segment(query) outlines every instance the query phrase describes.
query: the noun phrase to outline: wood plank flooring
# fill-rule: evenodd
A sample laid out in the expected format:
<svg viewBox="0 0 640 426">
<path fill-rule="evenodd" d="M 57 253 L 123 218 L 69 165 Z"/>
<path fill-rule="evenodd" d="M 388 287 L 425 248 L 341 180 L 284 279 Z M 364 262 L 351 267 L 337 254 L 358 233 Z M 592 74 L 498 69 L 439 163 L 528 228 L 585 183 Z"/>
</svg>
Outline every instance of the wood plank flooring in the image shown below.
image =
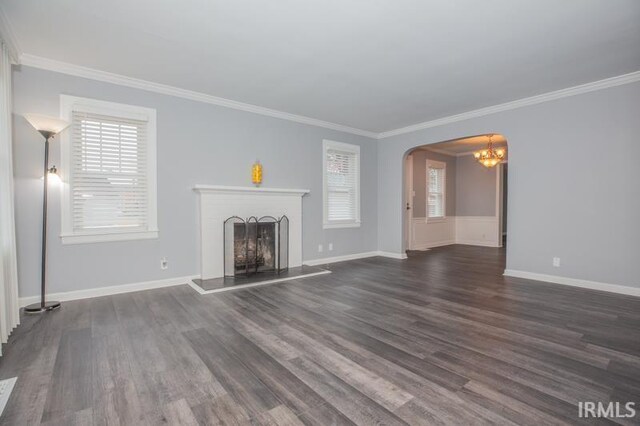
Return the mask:
<svg viewBox="0 0 640 426">
<path fill-rule="evenodd" d="M 407 261 L 372 258 L 330 265 L 333 274 L 219 294 L 200 295 L 187 285 L 64 303 L 62 310 L 42 316 L 26 316 L 5 347 L 0 363 L 0 378 L 19 376 L 0 425 L 33 425 L 280 424 L 293 425 L 454 424 L 578 424 L 578 401 L 640 401 L 640 299 L 502 276 L 504 250 L 457 245 L 411 254 Z M 615 420 L 622 424 L 640 424 L 640 413 L 636 418 Z M 588 424 L 614 424 L 611 420 L 602 419 Z"/>
</svg>

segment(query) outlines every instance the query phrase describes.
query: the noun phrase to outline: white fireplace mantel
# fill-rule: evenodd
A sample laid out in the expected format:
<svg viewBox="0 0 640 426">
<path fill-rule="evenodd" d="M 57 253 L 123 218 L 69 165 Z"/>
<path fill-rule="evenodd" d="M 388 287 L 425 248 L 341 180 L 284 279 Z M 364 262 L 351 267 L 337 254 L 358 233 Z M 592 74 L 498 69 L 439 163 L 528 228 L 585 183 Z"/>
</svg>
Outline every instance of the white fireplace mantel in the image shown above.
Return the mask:
<svg viewBox="0 0 640 426">
<path fill-rule="evenodd" d="M 289 267 L 302 266 L 302 197 L 311 191 L 303 189 L 244 187 L 199 184 L 194 186 L 194 190 L 199 196 L 200 221 L 201 275 L 202 279 L 218 278 L 224 276 L 224 248 L 223 235 L 224 221 L 231 216 L 246 217 L 254 216 L 258 217 L 267 216 L 279 217 L 285 214 L 289 220 Z"/>
<path fill-rule="evenodd" d="M 280 194 L 304 196 L 306 194 L 311 191 L 307 189 L 272 188 L 252 187 L 227 186 L 217 185 L 208 185 L 198 184 L 194 186 L 194 191 L 202 193 L 257 193 Z"/>
</svg>

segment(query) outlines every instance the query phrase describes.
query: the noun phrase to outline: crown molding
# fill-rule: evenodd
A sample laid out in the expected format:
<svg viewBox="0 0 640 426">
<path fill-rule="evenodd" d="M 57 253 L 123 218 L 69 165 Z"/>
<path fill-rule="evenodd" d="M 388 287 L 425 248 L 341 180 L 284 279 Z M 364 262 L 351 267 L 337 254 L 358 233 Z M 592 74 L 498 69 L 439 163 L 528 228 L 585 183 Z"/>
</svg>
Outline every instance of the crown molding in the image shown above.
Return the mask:
<svg viewBox="0 0 640 426">
<path fill-rule="evenodd" d="M 640 81 L 640 71 L 630 73 L 559 90 L 445 117 L 397 129 L 379 133 L 312 118 L 254 105 L 176 87 L 89 68 L 28 54 L 22 54 L 16 62 L 27 66 L 138 89 L 215 105 L 290 121 L 334 130 L 379 140 L 395 136 L 466 120 L 568 97 Z M 6 41 L 10 49 L 20 53 L 18 46 L 9 26 L 3 24 L 8 23 L 0 8 L 0 22 L 3 28 L 9 28 L 7 38 L 13 41 Z M 8 44 L 13 42 L 14 47 Z"/>
<path fill-rule="evenodd" d="M 13 64 L 18 64 L 20 59 L 21 51 L 17 38 L 11 24 L 4 11 L 0 6 L 0 39 L 4 42 L 7 47 L 9 51 L 10 59 Z"/>
<path fill-rule="evenodd" d="M 367 137 L 377 139 L 378 133 L 312 118 L 254 105 L 167 85 L 85 67 L 63 62 L 28 54 L 22 54 L 19 61 L 22 65 L 104 82 L 162 94 L 215 105 L 276 118 L 290 121 Z"/>
<path fill-rule="evenodd" d="M 568 88 L 550 92 L 505 103 L 478 109 L 409 126 L 389 131 L 383 132 L 378 134 L 378 139 L 383 139 L 416 131 L 492 114 L 537 104 L 572 96 L 608 88 L 640 81 L 640 71 L 613 77 Z"/>
</svg>

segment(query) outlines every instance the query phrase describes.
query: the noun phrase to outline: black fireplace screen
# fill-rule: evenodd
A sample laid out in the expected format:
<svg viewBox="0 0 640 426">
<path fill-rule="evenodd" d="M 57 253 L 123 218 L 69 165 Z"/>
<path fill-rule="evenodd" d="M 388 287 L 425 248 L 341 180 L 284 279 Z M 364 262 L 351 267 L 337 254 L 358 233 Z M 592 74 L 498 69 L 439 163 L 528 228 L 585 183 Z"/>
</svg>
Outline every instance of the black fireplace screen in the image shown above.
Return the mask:
<svg viewBox="0 0 640 426">
<path fill-rule="evenodd" d="M 289 220 L 285 215 L 277 219 L 271 216 L 266 216 L 259 218 L 252 216 L 247 219 L 243 219 L 237 216 L 233 216 L 224 221 L 224 275 L 228 277 L 247 276 L 263 272 L 271 272 L 280 273 L 288 268 L 288 242 Z"/>
</svg>

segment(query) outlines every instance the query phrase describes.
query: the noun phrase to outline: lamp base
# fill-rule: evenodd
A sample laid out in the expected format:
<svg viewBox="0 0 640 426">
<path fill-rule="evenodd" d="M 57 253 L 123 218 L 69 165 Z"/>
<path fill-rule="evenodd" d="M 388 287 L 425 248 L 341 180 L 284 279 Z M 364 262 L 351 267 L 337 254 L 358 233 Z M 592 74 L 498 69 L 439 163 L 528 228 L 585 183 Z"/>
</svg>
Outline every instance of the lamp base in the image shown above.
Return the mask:
<svg viewBox="0 0 640 426">
<path fill-rule="evenodd" d="M 45 303 L 43 307 L 41 303 L 36 303 L 26 306 L 24 309 L 25 314 L 37 314 L 57 309 L 61 307 L 61 303 L 56 301 L 50 301 Z"/>
</svg>

